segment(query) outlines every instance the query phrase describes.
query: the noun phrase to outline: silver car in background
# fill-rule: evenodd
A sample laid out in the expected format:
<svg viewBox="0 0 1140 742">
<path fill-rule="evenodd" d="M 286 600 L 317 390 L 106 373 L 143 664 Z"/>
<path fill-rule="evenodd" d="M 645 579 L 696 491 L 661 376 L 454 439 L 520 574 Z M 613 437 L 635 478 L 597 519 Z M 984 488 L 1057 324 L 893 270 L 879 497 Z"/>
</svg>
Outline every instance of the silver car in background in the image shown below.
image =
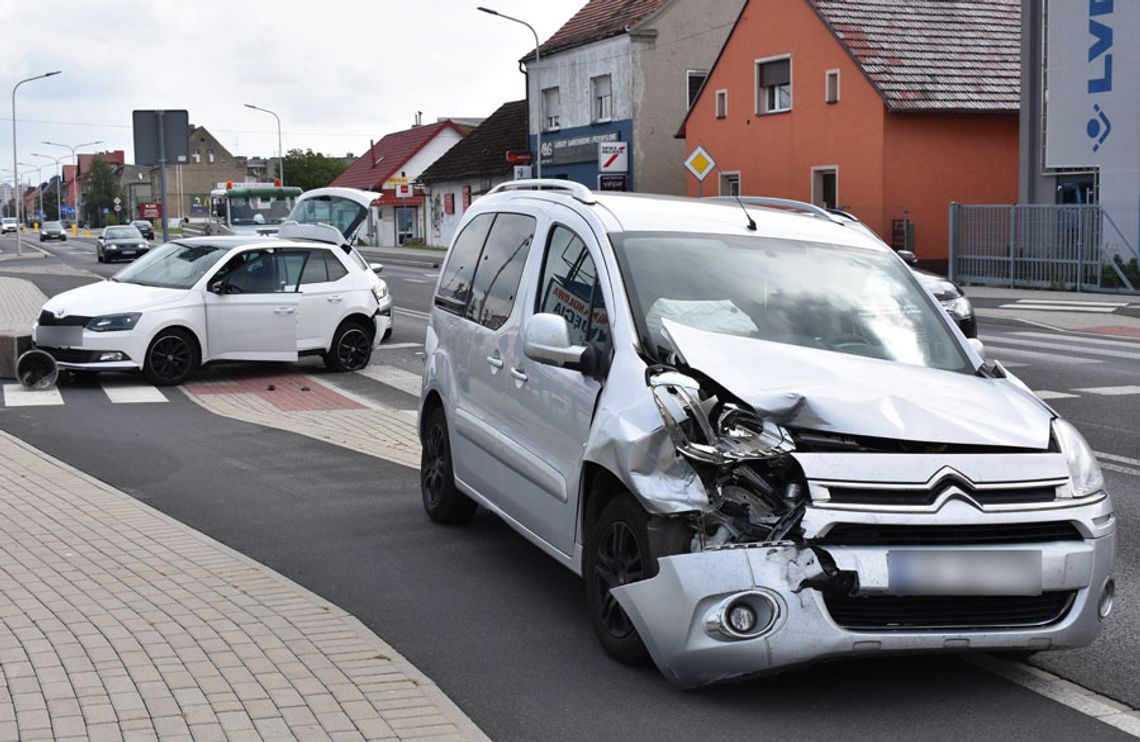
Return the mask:
<svg viewBox="0 0 1140 742">
<path fill-rule="evenodd" d="M 984 360 L 980 342 L 965 339 L 905 262 L 874 236 L 812 205 L 765 199 L 718 201 L 597 193 L 564 181 L 521 181 L 497 187 L 468 210 L 441 272 L 428 328 L 420 421 L 423 507 L 437 523 L 464 523 L 482 505 L 585 580 L 589 618 L 604 649 L 622 662 L 654 661 L 665 677 L 682 686 L 701 685 L 826 659 L 913 651 L 1012 650 L 1022 653 L 1091 643 L 1112 608 L 1115 523 L 1112 506 L 1092 451 L 1080 434 L 998 363 Z"/>
</svg>

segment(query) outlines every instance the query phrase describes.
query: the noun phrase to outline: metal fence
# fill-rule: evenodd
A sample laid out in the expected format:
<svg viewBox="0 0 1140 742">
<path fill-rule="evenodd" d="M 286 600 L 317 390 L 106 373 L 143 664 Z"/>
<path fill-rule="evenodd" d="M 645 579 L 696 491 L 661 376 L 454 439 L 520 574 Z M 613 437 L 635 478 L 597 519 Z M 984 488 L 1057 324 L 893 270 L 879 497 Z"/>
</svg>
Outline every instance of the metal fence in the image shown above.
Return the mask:
<svg viewBox="0 0 1140 742">
<path fill-rule="evenodd" d="M 1140 273 L 1135 245 L 1124 236 L 1108 211 L 1098 205 L 972 205 L 950 204 L 950 277 L 960 282 L 1014 287 L 1101 291 L 1137 292 L 1140 288 Z"/>
</svg>

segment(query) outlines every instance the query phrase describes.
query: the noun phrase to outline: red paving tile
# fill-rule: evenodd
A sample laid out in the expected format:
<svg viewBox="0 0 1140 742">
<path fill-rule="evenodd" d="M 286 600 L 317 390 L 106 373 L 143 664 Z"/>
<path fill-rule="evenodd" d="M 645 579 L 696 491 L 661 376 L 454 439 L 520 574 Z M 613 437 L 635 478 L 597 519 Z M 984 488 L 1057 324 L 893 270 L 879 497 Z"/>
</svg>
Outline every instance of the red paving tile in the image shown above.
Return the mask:
<svg viewBox="0 0 1140 742">
<path fill-rule="evenodd" d="M 1132 337 L 1140 337 L 1140 328 L 1128 326 L 1119 326 L 1111 325 L 1109 326 L 1102 326 L 1083 328 L 1081 332 Z"/>
<path fill-rule="evenodd" d="M 267 375 L 213 384 L 186 384 L 186 391 L 198 395 L 235 394 L 253 394 L 282 411 L 314 411 L 366 409 L 364 405 L 337 393 L 301 375 Z"/>
</svg>

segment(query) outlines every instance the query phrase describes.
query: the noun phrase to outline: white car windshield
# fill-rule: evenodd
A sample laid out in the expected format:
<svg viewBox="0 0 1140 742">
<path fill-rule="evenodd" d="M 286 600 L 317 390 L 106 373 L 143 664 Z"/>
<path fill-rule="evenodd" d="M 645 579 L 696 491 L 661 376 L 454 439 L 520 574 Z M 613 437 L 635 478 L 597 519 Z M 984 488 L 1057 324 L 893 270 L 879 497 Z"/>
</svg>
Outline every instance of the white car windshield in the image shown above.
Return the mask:
<svg viewBox="0 0 1140 742">
<path fill-rule="evenodd" d="M 611 235 L 643 342 L 652 354 L 663 359 L 672 349 L 661 332 L 664 318 L 709 331 L 954 371 L 973 372 L 972 366 L 926 292 L 901 260 L 887 253 L 794 240 L 681 233 L 629 233 Z"/>
<path fill-rule="evenodd" d="M 177 243 L 167 243 L 147 254 L 116 274 L 111 280 L 119 282 L 166 288 L 189 289 L 228 252 L 228 248 L 206 245 L 185 245 Z"/>
</svg>

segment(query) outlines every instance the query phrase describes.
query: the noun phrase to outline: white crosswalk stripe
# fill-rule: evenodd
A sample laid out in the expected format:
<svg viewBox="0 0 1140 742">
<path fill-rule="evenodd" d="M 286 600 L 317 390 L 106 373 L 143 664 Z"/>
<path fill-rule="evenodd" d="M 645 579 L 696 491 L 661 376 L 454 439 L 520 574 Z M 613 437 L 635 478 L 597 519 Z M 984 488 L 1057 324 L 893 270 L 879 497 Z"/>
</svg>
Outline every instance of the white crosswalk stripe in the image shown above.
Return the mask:
<svg viewBox="0 0 1140 742">
<path fill-rule="evenodd" d="M 106 380 L 99 383 L 101 388 L 112 403 L 120 404 L 149 403 L 164 403 L 169 401 L 161 390 L 153 386 L 143 383 Z"/>
<path fill-rule="evenodd" d="M 169 399 L 162 390 L 148 384 L 126 379 L 106 379 L 99 382 L 98 386 L 111 404 L 167 403 Z M 64 405 L 67 400 L 59 387 L 37 391 L 28 390 L 19 384 L 2 384 L 2 397 L 0 397 L 0 407 L 36 407 Z M 87 393 L 88 389 L 78 388 L 66 389 L 68 395 Z"/>
<path fill-rule="evenodd" d="M 1070 336 L 1053 335 L 1050 341 L 1016 335 L 983 335 L 978 337 L 989 347 L 1000 348 L 1002 353 L 1011 353 L 1017 348 L 1033 349 L 1025 352 L 1035 352 L 1056 363 L 1074 363 L 1074 358 L 1078 358 L 1083 362 L 1091 362 L 1094 357 L 1140 360 L 1140 345 L 1125 345 L 1137 349 L 1132 351 L 1097 345 L 1082 344 L 1078 341 L 1073 341 Z M 1071 356 L 1075 353 L 1083 354 L 1080 356 Z"/>
<path fill-rule="evenodd" d="M 9 407 L 49 406 L 62 405 L 64 401 L 58 389 L 51 389 L 36 391 L 27 390 L 21 384 L 5 384 L 2 386 L 4 406 Z"/>
</svg>

